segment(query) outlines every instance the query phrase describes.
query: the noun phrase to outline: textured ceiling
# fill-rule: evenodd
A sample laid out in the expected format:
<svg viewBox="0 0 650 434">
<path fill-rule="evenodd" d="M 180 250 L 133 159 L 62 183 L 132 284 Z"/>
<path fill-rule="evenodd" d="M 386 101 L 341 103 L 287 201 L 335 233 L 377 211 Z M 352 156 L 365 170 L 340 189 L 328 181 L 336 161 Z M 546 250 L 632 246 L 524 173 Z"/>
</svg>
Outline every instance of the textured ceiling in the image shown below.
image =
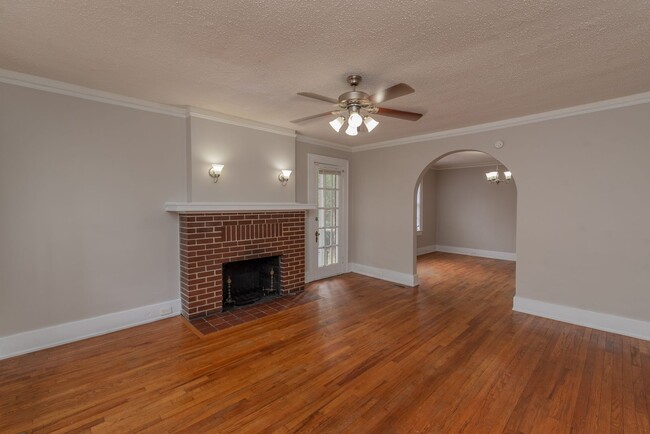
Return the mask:
<svg viewBox="0 0 650 434">
<path fill-rule="evenodd" d="M 83 0 L 34 1 L 3 0 L 0 4 L 0 67 L 115 93 L 173 105 L 190 105 L 289 128 L 311 137 L 354 146 L 488 122 L 617 97 L 650 90 L 650 1 L 646 0 L 511 0 L 453 1 L 449 0 L 267 1 L 151 1 L 117 0 L 90 2 Z M 361 73 L 365 79 L 359 89 L 369 92 L 401 82 L 409 83 L 417 92 L 386 103 L 385 107 L 423 112 L 425 116 L 415 123 L 377 116 L 380 124 L 373 132 L 351 137 L 332 131 L 325 118 L 295 126 L 290 120 L 330 110 L 330 105 L 295 95 L 301 91 L 336 97 L 348 88 L 343 79 L 350 73 Z"/>
</svg>

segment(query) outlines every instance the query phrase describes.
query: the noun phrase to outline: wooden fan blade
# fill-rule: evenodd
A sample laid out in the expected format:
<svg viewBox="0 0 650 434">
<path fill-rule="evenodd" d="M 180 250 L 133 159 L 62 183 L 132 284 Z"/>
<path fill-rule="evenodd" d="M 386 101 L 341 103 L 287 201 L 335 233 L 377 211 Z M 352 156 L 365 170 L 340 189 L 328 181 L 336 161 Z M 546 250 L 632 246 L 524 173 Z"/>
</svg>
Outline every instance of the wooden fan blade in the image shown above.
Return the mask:
<svg viewBox="0 0 650 434">
<path fill-rule="evenodd" d="M 400 83 L 393 86 L 375 93 L 370 99 L 373 104 L 379 104 L 386 101 L 406 95 L 416 92 L 413 88 L 408 85 L 404 83 Z"/>
<path fill-rule="evenodd" d="M 293 123 L 299 123 L 310 120 L 326 116 L 330 116 L 334 113 L 330 112 L 327 112 L 323 113 L 306 117 L 298 119 L 291 121 Z"/>
<path fill-rule="evenodd" d="M 420 119 L 424 114 L 391 109 L 387 108 L 383 108 L 379 107 L 376 114 L 378 115 L 392 117 L 400 119 L 412 121 L 416 121 Z"/>
<path fill-rule="evenodd" d="M 298 95 L 304 96 L 306 97 L 315 99 L 327 102 L 334 104 L 338 104 L 338 100 L 324 96 L 313 93 L 307 92 L 299 92 Z"/>
</svg>

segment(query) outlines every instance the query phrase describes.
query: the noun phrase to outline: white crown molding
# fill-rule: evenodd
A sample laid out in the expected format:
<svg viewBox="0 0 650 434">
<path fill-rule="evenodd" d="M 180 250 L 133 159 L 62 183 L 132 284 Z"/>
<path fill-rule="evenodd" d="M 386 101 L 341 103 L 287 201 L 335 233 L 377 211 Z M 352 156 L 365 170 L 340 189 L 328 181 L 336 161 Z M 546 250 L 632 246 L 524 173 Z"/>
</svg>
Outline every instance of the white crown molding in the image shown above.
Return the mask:
<svg viewBox="0 0 650 434">
<path fill-rule="evenodd" d="M 277 134 L 294 138 L 296 137 L 296 132 L 293 130 L 259 122 L 253 120 L 241 118 L 225 114 L 202 109 L 194 107 L 187 107 L 186 112 L 186 116 L 193 117 L 242 127 Z"/>
<path fill-rule="evenodd" d="M 38 329 L 7 336 L 0 337 L 0 360 L 11 357 L 84 339 L 109 333 L 119 330 L 179 315 L 181 305 L 180 298 L 168 301 L 117 312 L 90 318 Z M 161 314 L 162 308 L 169 313 Z"/>
<path fill-rule="evenodd" d="M 519 117 L 454 129 L 386 141 L 351 147 L 351 152 L 359 152 L 403 145 L 432 140 L 436 140 L 465 135 L 495 130 L 544 121 L 557 119 L 637 105 L 650 103 L 650 92 L 638 94 L 555 110 Z"/>
<path fill-rule="evenodd" d="M 643 321 L 604 313 L 591 311 L 573 307 L 544 302 L 519 296 L 515 296 L 513 300 L 513 310 L 515 311 L 573 324 L 641 339 L 650 340 L 650 322 Z"/>
<path fill-rule="evenodd" d="M 237 211 L 264 211 L 309 210 L 317 208 L 314 204 L 292 203 L 269 203 L 247 202 L 194 202 L 190 203 L 180 202 L 167 202 L 165 205 L 165 211 L 182 213 L 195 212 L 214 212 Z"/>
<path fill-rule="evenodd" d="M 317 145 L 348 152 L 360 152 L 403 145 L 431 140 L 435 140 L 495 130 L 533 123 L 642 104 L 650 103 L 650 92 L 643 93 L 571 107 L 493 122 L 380 142 L 356 146 L 348 146 L 305 136 L 289 129 L 192 107 L 177 107 L 116 94 L 0 68 L 0 82 L 104 103 L 173 116 L 178 117 L 187 117 L 191 116 L 283 135 L 296 138 L 300 142 Z"/>
<path fill-rule="evenodd" d="M 412 287 L 417 286 L 419 283 L 418 274 L 409 274 L 387 269 L 380 268 L 356 263 L 349 263 L 348 268 L 351 272 L 395 283 Z"/>
<path fill-rule="evenodd" d="M 297 133 L 296 140 L 298 142 L 320 146 L 346 152 L 352 152 L 352 147 L 345 145 L 314 138 L 302 135 Z"/>
<path fill-rule="evenodd" d="M 0 69 L 0 82 L 19 86 L 43 91 L 65 95 L 119 106 L 178 117 L 185 117 L 186 113 L 185 109 L 168 105 L 157 103 L 98 90 L 40 77 L 8 70 Z"/>
</svg>

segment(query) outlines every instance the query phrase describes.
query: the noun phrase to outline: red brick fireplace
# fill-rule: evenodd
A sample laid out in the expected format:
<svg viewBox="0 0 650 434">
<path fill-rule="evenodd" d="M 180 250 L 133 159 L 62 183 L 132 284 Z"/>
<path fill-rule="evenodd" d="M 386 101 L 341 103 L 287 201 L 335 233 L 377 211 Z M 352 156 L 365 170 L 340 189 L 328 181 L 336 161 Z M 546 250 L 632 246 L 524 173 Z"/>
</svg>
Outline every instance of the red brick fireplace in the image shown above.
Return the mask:
<svg viewBox="0 0 650 434">
<path fill-rule="evenodd" d="M 280 291 L 286 293 L 304 290 L 305 280 L 305 210 L 297 211 L 251 211 L 181 212 L 179 216 L 180 238 L 181 295 L 182 313 L 186 318 L 192 319 L 209 315 L 222 311 L 223 302 L 222 273 L 224 263 L 274 256 L 280 256 Z"/>
</svg>

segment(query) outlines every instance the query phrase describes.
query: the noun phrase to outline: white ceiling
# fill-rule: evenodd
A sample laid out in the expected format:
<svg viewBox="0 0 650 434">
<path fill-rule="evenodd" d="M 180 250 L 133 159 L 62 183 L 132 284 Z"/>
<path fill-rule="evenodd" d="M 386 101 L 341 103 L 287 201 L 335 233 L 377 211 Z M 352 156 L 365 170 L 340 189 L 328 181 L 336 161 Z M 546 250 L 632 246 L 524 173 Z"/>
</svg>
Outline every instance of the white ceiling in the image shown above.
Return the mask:
<svg viewBox="0 0 650 434">
<path fill-rule="evenodd" d="M 12 70 L 166 104 L 189 105 L 293 129 L 313 138 L 354 146 L 467 126 L 650 91 L 650 0 L 510 0 L 454 1 L 432 0 L 246 1 L 140 2 L 129 0 L 90 2 L 83 0 L 52 1 L 4 0 L 0 4 L 0 68 Z M 344 80 L 349 73 L 361 73 L 365 79 L 359 89 L 370 92 L 404 81 L 417 92 L 386 103 L 382 106 L 426 113 L 417 123 L 377 116 L 381 124 L 372 132 L 353 137 L 332 131 L 325 118 L 295 126 L 290 120 L 330 110 L 331 105 L 296 95 L 300 91 L 335 97 L 349 88 Z"/>
</svg>

